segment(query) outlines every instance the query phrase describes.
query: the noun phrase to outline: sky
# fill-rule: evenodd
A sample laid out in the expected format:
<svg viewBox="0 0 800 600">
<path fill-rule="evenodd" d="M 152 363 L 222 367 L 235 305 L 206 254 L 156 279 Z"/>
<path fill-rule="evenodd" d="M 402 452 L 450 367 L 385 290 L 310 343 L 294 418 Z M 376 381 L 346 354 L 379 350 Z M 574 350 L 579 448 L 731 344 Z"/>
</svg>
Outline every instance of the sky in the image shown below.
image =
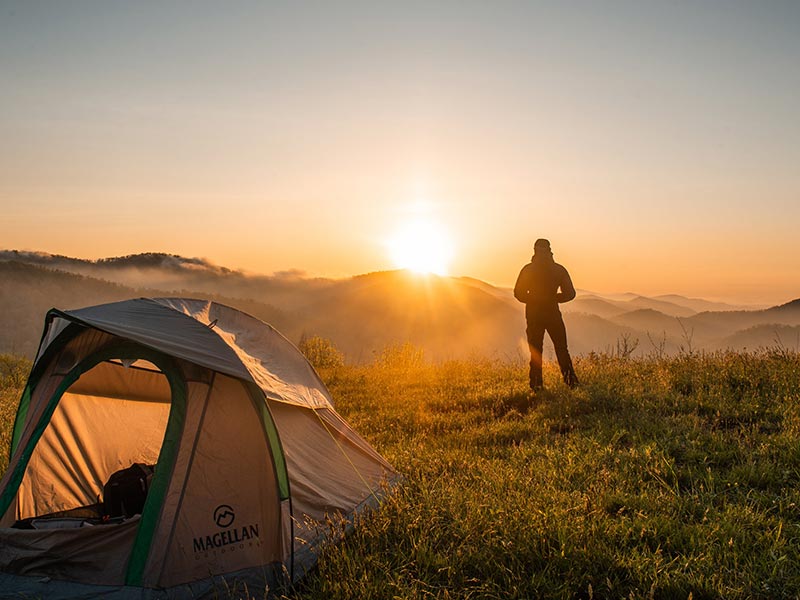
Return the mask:
<svg viewBox="0 0 800 600">
<path fill-rule="evenodd" d="M 316 276 L 340 277 L 398 267 L 398 247 L 420 230 L 417 258 L 435 254 L 450 275 L 476 277 L 498 285 L 512 286 L 537 237 L 547 237 L 578 288 L 603 292 L 671 293 L 755 303 L 779 303 L 800 297 L 800 117 L 800 3 L 788 1 L 554 2 L 226 2 L 0 1 L 0 248 L 43 251 L 89 259 L 155 251 L 205 258 L 225 266 L 262 274 L 298 269 Z M 425 240 L 438 236 L 440 245 L 428 248 Z"/>
</svg>

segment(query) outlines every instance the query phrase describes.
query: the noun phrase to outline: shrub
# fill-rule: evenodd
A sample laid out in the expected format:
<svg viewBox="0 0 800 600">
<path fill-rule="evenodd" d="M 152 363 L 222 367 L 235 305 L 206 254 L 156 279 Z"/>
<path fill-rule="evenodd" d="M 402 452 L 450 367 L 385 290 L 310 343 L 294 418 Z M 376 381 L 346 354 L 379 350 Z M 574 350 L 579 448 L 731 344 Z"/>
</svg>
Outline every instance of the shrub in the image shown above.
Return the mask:
<svg viewBox="0 0 800 600">
<path fill-rule="evenodd" d="M 327 369 L 341 367 L 344 363 L 344 356 L 333 344 L 330 340 L 317 336 L 307 337 L 304 333 L 297 347 L 316 369 Z"/>
</svg>

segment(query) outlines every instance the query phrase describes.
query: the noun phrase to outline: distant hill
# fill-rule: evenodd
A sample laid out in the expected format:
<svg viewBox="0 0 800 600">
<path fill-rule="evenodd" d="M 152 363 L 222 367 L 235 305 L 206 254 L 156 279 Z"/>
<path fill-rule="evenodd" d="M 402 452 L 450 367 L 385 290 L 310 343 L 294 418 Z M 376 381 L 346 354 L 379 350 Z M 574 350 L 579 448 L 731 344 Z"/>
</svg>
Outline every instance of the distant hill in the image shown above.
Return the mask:
<svg viewBox="0 0 800 600">
<path fill-rule="evenodd" d="M 666 295 L 653 296 L 653 299 L 667 302 L 690 309 L 696 313 L 710 311 L 726 311 L 762 309 L 764 306 L 750 306 L 734 305 L 726 303 L 710 301 L 696 298 L 689 298 L 675 294 L 668 294 Z"/>
<path fill-rule="evenodd" d="M 778 314 L 783 315 L 790 315 L 793 317 L 800 315 L 800 299 L 796 299 L 781 305 L 762 311 L 768 314 L 774 315 Z"/>
<path fill-rule="evenodd" d="M 350 356 L 360 359 L 369 358 L 365 353 L 377 350 L 389 343 L 401 343 L 407 341 L 425 348 L 429 355 L 439 358 L 463 357 L 474 352 L 504 358 L 516 354 L 525 328 L 522 305 L 515 306 L 495 290 L 487 289 L 488 284 L 476 285 L 474 281 L 430 275 L 423 276 L 403 271 L 391 271 L 368 274 L 343 280 L 319 293 L 299 312 L 305 329 L 336 341 L 340 348 Z"/>
<path fill-rule="evenodd" d="M 800 326 L 779 325 L 771 324 L 769 325 L 759 325 L 739 331 L 720 340 L 718 344 L 720 348 L 730 348 L 755 350 L 763 348 L 783 348 L 800 352 Z"/>
<path fill-rule="evenodd" d="M 747 311 L 702 312 L 685 320 L 686 323 L 707 335 L 715 337 L 724 337 L 735 331 L 741 330 L 761 325 L 800 325 L 800 298 L 782 305 L 763 310 Z"/>
<path fill-rule="evenodd" d="M 149 297 L 169 295 L 160 290 L 144 288 L 134 288 L 77 274 L 51 270 L 40 266 L 16 261 L 0 261 L 0 352 L 12 352 L 33 356 L 38 346 L 46 312 L 53 307 L 66 310 L 138 297 Z M 280 328 L 290 326 L 284 312 L 272 306 L 250 299 L 236 299 L 217 294 L 187 292 L 184 296 L 214 299 L 245 311 Z"/>
<path fill-rule="evenodd" d="M 513 298 L 512 291 L 469 277 L 422 276 L 404 271 L 377 272 L 339 280 L 306 277 L 298 271 L 267 276 L 254 275 L 212 264 L 204 259 L 152 253 L 90 261 L 33 252 L 0 251 L 0 352 L 12 351 L 32 355 L 37 347 L 45 312 L 52 307 L 67 309 L 143 296 L 183 296 L 213 299 L 238 308 L 272 324 L 295 343 L 305 334 L 327 337 L 353 361 L 367 361 L 388 344 L 410 342 L 423 348 L 431 358 L 456 358 L 477 354 L 507 360 L 527 360 L 524 307 Z M 695 312 L 715 303 L 673 295 L 651 298 L 631 293 L 608 296 L 582 291 L 576 300 L 562 306 L 573 353 L 613 352 L 619 339 L 638 341 L 637 355 L 659 348 L 671 353 L 690 342 L 695 349 L 752 348 L 774 345 L 776 331 L 786 345 L 791 345 L 795 328 L 800 327 L 800 299 L 764 310 L 733 310 L 731 305 L 723 305 L 723 310 Z M 546 339 L 545 355 L 552 358 L 552 347 Z"/>
<path fill-rule="evenodd" d="M 642 296 L 638 296 L 627 301 L 627 306 L 632 310 L 651 310 L 660 312 L 671 317 L 688 317 L 697 313 L 697 311 L 675 303 Z"/>
<path fill-rule="evenodd" d="M 570 312 L 584 312 L 610 318 L 629 312 L 640 310 L 654 310 L 672 317 L 686 317 L 698 314 L 695 310 L 675 303 L 636 295 L 626 295 L 625 299 L 604 298 L 593 294 L 579 294 L 574 301 L 564 306 L 564 310 Z"/>
<path fill-rule="evenodd" d="M 671 336 L 678 336 L 682 334 L 681 322 L 679 318 L 665 314 L 653 309 L 640 309 L 622 314 L 612 319 L 613 322 L 636 330 L 658 334 L 659 333 L 665 333 Z"/>
<path fill-rule="evenodd" d="M 590 295 L 579 296 L 573 301 L 562 306 L 562 312 L 567 313 L 582 313 L 599 316 L 605 318 L 613 318 L 626 312 L 626 308 L 622 307 L 619 302 L 616 302 Z"/>
<path fill-rule="evenodd" d="M 261 298 L 240 298 L 186 288 L 198 279 L 172 280 L 173 289 L 136 288 L 77 274 L 45 268 L 42 264 L 70 266 L 70 261 L 61 259 L 52 262 L 37 260 L 32 264 L 18 261 L 0 260 L 0 352 L 15 352 L 32 356 L 37 348 L 45 313 L 52 307 L 68 309 L 138 297 L 176 295 L 213 299 L 238 308 L 272 324 L 296 344 L 302 335 L 321 335 L 330 339 L 353 360 L 370 360 L 374 353 L 388 345 L 408 341 L 421 346 L 434 358 L 447 358 L 479 353 L 500 358 L 517 357 L 524 326 L 521 305 L 514 306 L 502 296 L 511 294 L 485 284 L 435 276 L 422 277 L 402 271 L 375 273 L 338 281 L 328 280 L 300 281 L 293 288 L 284 277 L 279 290 L 260 276 L 255 283 L 237 284 L 244 275 L 231 271 L 212 271 L 220 280 L 217 290 L 246 289 L 264 294 Z M 139 268 L 160 269 L 161 258 L 149 255 L 142 260 L 103 261 L 105 266 L 116 264 L 127 270 L 134 264 Z M 285 305 L 293 299 L 287 311 L 262 300 L 275 297 Z M 176 265 L 167 260 L 165 270 L 173 271 Z M 87 267 L 81 260 L 75 265 L 85 272 Z M 155 280 L 164 283 L 164 277 L 155 276 Z"/>
<path fill-rule="evenodd" d="M 76 274 L 119 284 L 130 288 L 157 290 L 173 295 L 188 291 L 202 295 L 223 293 L 229 297 L 257 299 L 269 298 L 269 304 L 281 308 L 292 308 L 316 291 L 333 284 L 333 280 L 305 277 L 301 272 L 288 272 L 269 276 L 248 274 L 244 272 L 215 265 L 202 258 L 190 258 L 162 253 L 149 253 L 102 259 L 94 261 L 36 252 L 7 251 L 0 251 L 0 261 L 13 261 Z"/>
<path fill-rule="evenodd" d="M 119 285 L 70 273 L 49 270 L 38 266 L 12 261 L 0 261 L 0 339 L 0 352 L 14 352 L 32 356 L 36 351 L 43 326 L 45 312 L 56 305 L 68 309 L 104 302 L 110 302 L 132 297 L 133 291 Z"/>
</svg>

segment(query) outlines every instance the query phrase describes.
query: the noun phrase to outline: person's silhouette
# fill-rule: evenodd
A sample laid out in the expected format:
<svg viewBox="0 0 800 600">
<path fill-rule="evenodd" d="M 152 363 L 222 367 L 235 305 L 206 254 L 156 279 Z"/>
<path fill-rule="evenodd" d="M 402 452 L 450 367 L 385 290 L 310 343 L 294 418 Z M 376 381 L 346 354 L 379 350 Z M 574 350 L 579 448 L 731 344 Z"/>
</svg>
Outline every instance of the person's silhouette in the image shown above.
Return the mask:
<svg viewBox="0 0 800 600">
<path fill-rule="evenodd" d="M 534 254 L 530 262 L 523 267 L 518 277 L 514 290 L 514 295 L 517 300 L 526 304 L 527 338 L 531 354 L 530 365 L 530 388 L 535 391 L 542 388 L 542 352 L 545 330 L 550 334 L 564 381 L 569 387 L 575 387 L 578 383 L 567 345 L 566 330 L 558 304 L 570 301 L 575 298 L 576 293 L 568 272 L 564 267 L 554 261 L 549 240 L 539 238 L 534 244 Z"/>
</svg>

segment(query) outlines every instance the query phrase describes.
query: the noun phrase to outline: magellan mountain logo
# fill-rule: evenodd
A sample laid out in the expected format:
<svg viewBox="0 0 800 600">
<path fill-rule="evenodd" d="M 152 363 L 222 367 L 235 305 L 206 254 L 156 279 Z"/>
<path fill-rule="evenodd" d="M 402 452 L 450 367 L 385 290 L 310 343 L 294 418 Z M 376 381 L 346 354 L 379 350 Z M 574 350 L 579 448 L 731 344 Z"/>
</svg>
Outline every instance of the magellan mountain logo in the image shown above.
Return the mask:
<svg viewBox="0 0 800 600">
<path fill-rule="evenodd" d="M 211 534 L 198 536 L 193 539 L 192 545 L 197 559 L 214 555 L 241 550 L 255 546 L 260 546 L 259 529 L 260 524 L 256 523 L 233 527 L 236 516 L 234 508 L 227 504 L 221 504 L 213 510 L 213 521 L 221 531 L 218 530 Z"/>
<path fill-rule="evenodd" d="M 214 521 L 219 528 L 226 528 L 231 526 L 235 519 L 235 513 L 232 507 L 223 503 L 215 509 L 213 515 Z"/>
</svg>

